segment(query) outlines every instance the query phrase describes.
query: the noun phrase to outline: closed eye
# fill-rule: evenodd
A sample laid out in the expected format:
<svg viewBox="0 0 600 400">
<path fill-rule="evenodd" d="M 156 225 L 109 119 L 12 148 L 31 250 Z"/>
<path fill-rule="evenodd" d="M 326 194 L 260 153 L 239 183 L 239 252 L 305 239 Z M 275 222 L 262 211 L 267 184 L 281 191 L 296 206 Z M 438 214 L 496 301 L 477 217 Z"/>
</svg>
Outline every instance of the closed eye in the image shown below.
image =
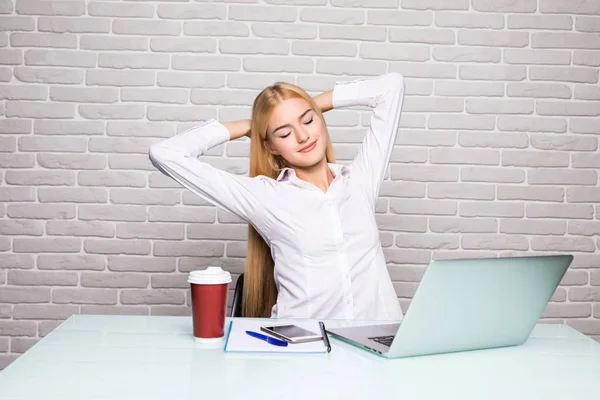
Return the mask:
<svg viewBox="0 0 600 400">
<path fill-rule="evenodd" d="M 314 119 L 315 118 L 312 118 L 308 121 L 304 123 L 307 125 L 308 125 L 312 123 Z M 291 133 L 292 132 L 288 132 L 286 135 L 280 136 L 280 138 L 284 138 L 288 137 Z"/>
</svg>

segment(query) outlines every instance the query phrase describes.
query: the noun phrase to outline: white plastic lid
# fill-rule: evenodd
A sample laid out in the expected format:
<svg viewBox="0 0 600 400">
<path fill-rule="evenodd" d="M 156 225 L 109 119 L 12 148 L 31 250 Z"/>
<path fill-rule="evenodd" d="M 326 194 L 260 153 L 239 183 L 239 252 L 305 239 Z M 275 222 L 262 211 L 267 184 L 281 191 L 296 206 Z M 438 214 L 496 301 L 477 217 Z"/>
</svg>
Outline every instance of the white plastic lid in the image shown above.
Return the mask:
<svg viewBox="0 0 600 400">
<path fill-rule="evenodd" d="M 188 277 L 187 282 L 197 284 L 219 284 L 228 283 L 232 281 L 230 273 L 226 271 L 219 267 L 212 266 L 207 268 L 203 270 L 199 270 L 191 271 Z"/>
</svg>

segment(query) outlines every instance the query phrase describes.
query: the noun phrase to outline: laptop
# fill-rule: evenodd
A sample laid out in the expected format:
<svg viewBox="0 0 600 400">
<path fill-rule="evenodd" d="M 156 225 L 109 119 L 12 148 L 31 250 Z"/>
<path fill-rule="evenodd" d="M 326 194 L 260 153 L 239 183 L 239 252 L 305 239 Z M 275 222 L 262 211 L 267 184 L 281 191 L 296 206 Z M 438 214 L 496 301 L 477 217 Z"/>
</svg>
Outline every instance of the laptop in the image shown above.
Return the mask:
<svg viewBox="0 0 600 400">
<path fill-rule="evenodd" d="M 573 259 L 573 255 L 549 255 L 544 256 L 510 257 L 478 259 L 432 260 L 425 272 L 403 320 L 395 324 L 334 328 L 326 329 L 332 336 L 388 358 L 399 358 L 522 345 L 534 328 Z"/>
</svg>

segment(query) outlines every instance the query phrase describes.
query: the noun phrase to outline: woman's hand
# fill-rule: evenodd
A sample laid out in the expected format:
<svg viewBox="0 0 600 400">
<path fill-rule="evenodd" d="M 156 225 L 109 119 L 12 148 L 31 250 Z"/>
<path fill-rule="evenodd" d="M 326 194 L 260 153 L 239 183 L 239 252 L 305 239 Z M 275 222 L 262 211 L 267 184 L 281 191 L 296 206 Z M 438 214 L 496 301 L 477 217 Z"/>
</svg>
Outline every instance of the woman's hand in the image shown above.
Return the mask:
<svg viewBox="0 0 600 400">
<path fill-rule="evenodd" d="M 234 140 L 240 138 L 244 136 L 250 137 L 251 129 L 251 121 L 248 119 L 239 120 L 228 122 L 221 123 L 227 128 L 230 133 L 230 140 Z"/>
<path fill-rule="evenodd" d="M 332 102 L 332 96 L 333 90 L 330 90 L 313 97 L 314 102 L 320 107 L 322 113 L 324 113 L 332 109 L 333 109 Z"/>
</svg>

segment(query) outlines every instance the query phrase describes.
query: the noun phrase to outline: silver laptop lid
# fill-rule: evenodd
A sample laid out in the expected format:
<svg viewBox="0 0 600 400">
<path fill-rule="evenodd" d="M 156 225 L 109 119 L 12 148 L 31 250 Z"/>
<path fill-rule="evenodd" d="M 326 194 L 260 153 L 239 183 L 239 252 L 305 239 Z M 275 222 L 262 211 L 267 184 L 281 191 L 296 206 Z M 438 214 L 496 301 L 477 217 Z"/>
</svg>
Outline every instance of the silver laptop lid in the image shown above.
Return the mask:
<svg viewBox="0 0 600 400">
<path fill-rule="evenodd" d="M 397 357 L 489 348 L 522 344 L 530 334 L 574 257 L 570 254 L 546 256 L 451 260 L 435 260 L 430 263 L 420 283 L 387 357 Z"/>
</svg>

